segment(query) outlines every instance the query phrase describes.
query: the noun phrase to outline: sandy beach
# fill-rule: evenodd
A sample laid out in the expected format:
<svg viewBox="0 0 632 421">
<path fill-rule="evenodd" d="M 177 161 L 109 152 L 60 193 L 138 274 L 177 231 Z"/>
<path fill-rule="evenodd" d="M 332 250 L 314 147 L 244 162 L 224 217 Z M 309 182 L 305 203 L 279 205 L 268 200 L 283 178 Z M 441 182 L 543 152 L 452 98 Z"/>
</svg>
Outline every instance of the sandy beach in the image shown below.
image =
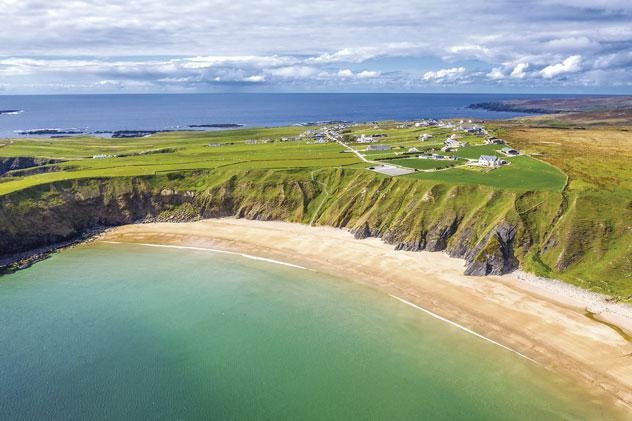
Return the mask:
<svg viewBox="0 0 632 421">
<path fill-rule="evenodd" d="M 127 225 L 107 231 L 97 241 L 185 247 L 222 250 L 314 270 L 341 278 L 352 280 L 385 293 L 402 303 L 495 344 L 556 372 L 573 376 L 595 390 L 602 389 L 622 405 L 632 408 L 632 345 L 629 334 L 632 330 L 632 309 L 627 305 L 608 303 L 603 297 L 557 281 L 542 279 L 520 272 L 500 277 L 469 277 L 463 275 L 464 260 L 451 258 L 442 253 L 396 251 L 376 238 L 357 240 L 349 233 L 338 229 L 280 222 L 266 222 L 227 218 L 184 223 L 162 223 Z"/>
</svg>

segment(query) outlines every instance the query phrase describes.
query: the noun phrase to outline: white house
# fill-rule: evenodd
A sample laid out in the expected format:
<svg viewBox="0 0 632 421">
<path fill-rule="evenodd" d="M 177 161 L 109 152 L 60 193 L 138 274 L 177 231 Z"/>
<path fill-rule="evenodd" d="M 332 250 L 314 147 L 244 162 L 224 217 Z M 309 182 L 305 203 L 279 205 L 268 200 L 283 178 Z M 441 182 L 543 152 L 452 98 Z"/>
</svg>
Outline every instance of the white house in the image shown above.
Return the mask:
<svg viewBox="0 0 632 421">
<path fill-rule="evenodd" d="M 373 143 L 377 141 L 371 136 L 367 136 L 363 134 L 361 134 L 356 140 L 357 143 Z"/>
<path fill-rule="evenodd" d="M 491 167 L 497 167 L 503 165 L 505 162 L 501 160 L 496 156 L 488 155 L 481 155 L 478 161 L 478 165 L 482 166 Z"/>
</svg>

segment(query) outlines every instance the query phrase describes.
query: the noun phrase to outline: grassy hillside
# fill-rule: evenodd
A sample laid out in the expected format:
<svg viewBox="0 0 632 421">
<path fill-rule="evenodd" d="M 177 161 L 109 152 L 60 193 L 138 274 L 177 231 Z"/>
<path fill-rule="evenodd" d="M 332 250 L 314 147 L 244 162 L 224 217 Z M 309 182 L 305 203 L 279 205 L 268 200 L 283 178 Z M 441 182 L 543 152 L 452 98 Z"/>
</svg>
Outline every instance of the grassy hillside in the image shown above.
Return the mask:
<svg viewBox="0 0 632 421">
<path fill-rule="evenodd" d="M 359 237 L 377 236 L 403 250 L 443 250 L 466 259 L 468 274 L 504 273 L 520 265 L 524 269 L 626 299 L 632 297 L 632 182 L 630 137 L 622 130 L 564 130 L 533 128 L 521 124 L 499 125 L 494 130 L 524 155 L 508 158 L 497 151 L 503 145 L 484 145 L 481 136 L 465 135 L 460 139 L 471 144 L 453 153 L 460 159 L 448 162 L 417 159 L 406 152 L 412 147 L 422 150 L 439 149 L 452 129 L 398 127 L 390 122 L 375 129 L 373 125 L 352 127 L 346 134 L 387 133 L 380 141 L 392 149 L 374 154 L 362 152 L 366 145 L 348 143 L 368 159 L 417 169 L 411 174 L 393 178 L 367 170 L 370 165 L 339 143 L 316 144 L 309 139 L 291 139 L 307 129 L 294 127 L 187 133 L 166 133 L 135 139 L 72 138 L 2 140 L 0 159 L 7 169 L 0 177 L 0 254 L 9 254 L 72 238 L 94 226 L 124 224 L 142 219 L 175 221 L 229 215 L 261 219 L 278 219 L 348 228 Z M 497 154 L 510 164 L 493 170 L 463 165 L 483 154 Z M 433 133 L 433 139 L 422 143 L 418 140 L 420 133 Z M 117 155 L 94 160 L 93 155 Z"/>
<path fill-rule="evenodd" d="M 632 286 L 632 136 L 627 128 L 548 129 L 524 127 L 505 129 L 503 135 L 514 145 L 563 170 L 570 177 L 565 193 L 565 217 L 554 226 L 549 241 L 562 246 L 543 252 L 532 268 L 547 273 L 553 268 L 558 268 L 559 276 L 568 281 L 583 286 L 599 284 L 619 290 L 629 290 Z"/>
</svg>

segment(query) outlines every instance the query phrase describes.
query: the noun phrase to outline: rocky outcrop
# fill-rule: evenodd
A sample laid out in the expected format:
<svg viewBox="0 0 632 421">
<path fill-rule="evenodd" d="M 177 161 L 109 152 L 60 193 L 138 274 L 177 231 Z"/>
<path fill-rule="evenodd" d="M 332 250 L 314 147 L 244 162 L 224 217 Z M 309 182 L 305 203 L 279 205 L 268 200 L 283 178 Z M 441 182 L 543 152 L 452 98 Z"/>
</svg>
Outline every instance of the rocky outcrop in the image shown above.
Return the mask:
<svg viewBox="0 0 632 421">
<path fill-rule="evenodd" d="M 471 250 L 466 253 L 467 266 L 465 272 L 466 275 L 484 276 L 485 275 L 501 275 L 512 271 L 518 268 L 518 261 L 514 255 L 514 243 L 516 232 L 516 227 L 506 223 L 501 223 Z"/>
</svg>

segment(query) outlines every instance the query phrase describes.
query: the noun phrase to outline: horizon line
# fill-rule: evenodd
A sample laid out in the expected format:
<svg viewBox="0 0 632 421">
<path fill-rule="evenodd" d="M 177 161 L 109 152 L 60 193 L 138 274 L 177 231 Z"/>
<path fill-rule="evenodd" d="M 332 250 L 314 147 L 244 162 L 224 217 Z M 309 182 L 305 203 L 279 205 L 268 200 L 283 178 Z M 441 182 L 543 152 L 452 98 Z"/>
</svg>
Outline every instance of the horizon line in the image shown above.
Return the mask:
<svg viewBox="0 0 632 421">
<path fill-rule="evenodd" d="M 548 92 L 407 92 L 393 91 L 389 92 L 353 91 L 349 92 L 329 91 L 316 92 L 312 91 L 282 92 L 271 92 L 259 91 L 257 92 L 116 92 L 84 92 L 62 93 L 0 93 L 0 97 L 19 96 L 65 96 L 110 95 L 395 95 L 487 95 L 544 95 L 567 96 L 632 96 L 632 93 L 578 93 L 572 92 L 568 93 Z"/>
</svg>

